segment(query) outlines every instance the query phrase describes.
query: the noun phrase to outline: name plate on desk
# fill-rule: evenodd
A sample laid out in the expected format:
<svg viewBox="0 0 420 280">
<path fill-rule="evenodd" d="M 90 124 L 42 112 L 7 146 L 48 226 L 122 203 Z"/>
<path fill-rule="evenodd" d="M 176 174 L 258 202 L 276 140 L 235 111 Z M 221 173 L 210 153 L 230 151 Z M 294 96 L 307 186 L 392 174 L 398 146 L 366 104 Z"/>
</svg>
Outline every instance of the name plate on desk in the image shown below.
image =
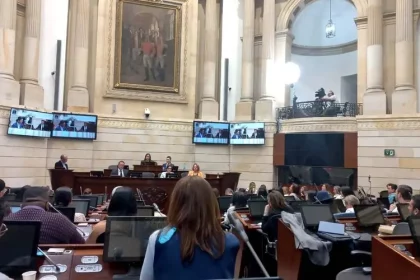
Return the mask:
<svg viewBox="0 0 420 280">
<path fill-rule="evenodd" d="M 75 267 L 75 271 L 78 273 L 96 273 L 101 272 L 103 267 L 102 266 L 101 264 L 94 264 L 88 265 L 82 264 L 84 265 L 78 265 Z"/>
</svg>

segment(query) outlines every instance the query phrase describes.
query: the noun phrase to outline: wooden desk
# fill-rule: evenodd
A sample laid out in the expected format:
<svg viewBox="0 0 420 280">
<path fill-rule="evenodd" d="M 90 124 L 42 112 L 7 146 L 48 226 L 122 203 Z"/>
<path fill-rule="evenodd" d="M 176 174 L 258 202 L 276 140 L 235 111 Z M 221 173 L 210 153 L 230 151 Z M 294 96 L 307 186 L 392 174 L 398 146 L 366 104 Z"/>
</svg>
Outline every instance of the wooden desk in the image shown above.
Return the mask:
<svg viewBox="0 0 420 280">
<path fill-rule="evenodd" d="M 67 271 L 64 273 L 56 275 L 58 280 L 89 280 L 96 279 L 100 280 L 105 279 L 112 279 L 113 274 L 124 274 L 128 271 L 124 265 L 107 263 L 103 262 L 103 244 L 97 244 L 89 245 L 85 244 L 81 245 L 46 244 L 39 247 L 46 252 L 50 248 L 64 248 L 67 250 L 72 250 L 72 253 L 67 255 L 48 255 L 54 262 L 67 265 Z M 78 265 L 82 264 L 80 259 L 84 256 L 98 256 L 98 264 L 101 264 L 103 268 L 101 272 L 97 273 L 76 273 L 75 268 Z M 49 274 L 40 274 L 38 271 L 37 277 L 38 279 Z M 40 264 L 51 265 L 45 259 Z"/>
<path fill-rule="evenodd" d="M 338 218 L 337 221 L 338 223 L 343 224 L 345 225 L 347 230 L 352 231 L 354 230 L 347 228 L 349 227 L 353 227 L 357 230 L 354 231 L 360 232 L 360 230 L 357 219 L 355 218 Z M 392 216 L 387 218 L 390 222 L 400 222 L 401 220 L 400 216 Z"/>
<path fill-rule="evenodd" d="M 372 280 L 402 279 L 418 279 L 420 272 L 420 258 L 412 259 L 395 248 L 394 245 L 404 245 L 413 254 L 413 242 L 411 238 L 400 236 L 391 236 L 381 237 L 375 236 L 372 240 Z"/>
<path fill-rule="evenodd" d="M 296 280 L 299 278 L 299 274 L 302 256 L 302 250 L 296 248 L 294 235 L 292 231 L 283 221 L 279 219 L 278 224 L 278 239 L 281 242 L 277 242 L 277 275 L 284 280 Z"/>
<path fill-rule="evenodd" d="M 245 229 L 252 230 L 260 229 L 261 227 L 260 225 L 254 224 L 253 223 L 252 217 L 251 217 L 249 212 L 247 211 L 240 211 L 236 212 L 235 210 L 235 214 L 241 222 Z M 241 217 L 243 216 L 246 216 L 246 218 Z"/>
</svg>

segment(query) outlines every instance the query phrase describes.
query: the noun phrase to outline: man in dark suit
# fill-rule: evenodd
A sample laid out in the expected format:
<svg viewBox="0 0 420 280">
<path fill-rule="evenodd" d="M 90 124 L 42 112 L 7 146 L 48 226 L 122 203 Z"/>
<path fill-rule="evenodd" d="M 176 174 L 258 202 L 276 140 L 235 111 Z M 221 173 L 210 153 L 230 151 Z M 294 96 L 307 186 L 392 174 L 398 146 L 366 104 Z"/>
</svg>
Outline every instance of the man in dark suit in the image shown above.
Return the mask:
<svg viewBox="0 0 420 280">
<path fill-rule="evenodd" d="M 22 117 L 18 117 L 16 121 L 11 127 L 14 128 L 24 128 L 24 119 Z"/>
<path fill-rule="evenodd" d="M 92 132 L 91 129 L 89 125 L 89 123 L 85 122 L 84 121 L 84 125 L 77 131 L 80 132 Z"/>
<path fill-rule="evenodd" d="M 45 121 L 46 120 L 41 120 L 41 123 L 37 126 L 36 130 L 46 131 L 50 130 L 48 128 L 48 126 Z"/>
<path fill-rule="evenodd" d="M 59 161 L 55 163 L 55 169 L 64 169 L 68 170 L 69 169 L 68 166 L 67 162 L 68 158 L 66 155 L 61 155 Z"/>
<path fill-rule="evenodd" d="M 172 167 L 174 166 L 171 161 L 171 156 L 167 156 L 166 161 L 167 162 L 162 165 L 162 171 L 165 172 L 168 167 L 174 168 Z"/>
<path fill-rule="evenodd" d="M 128 177 L 128 170 L 126 169 L 124 169 L 125 163 L 124 161 L 119 161 L 117 167 L 117 168 L 112 170 L 110 175 L 113 176 Z"/>
<path fill-rule="evenodd" d="M 66 122 L 64 121 L 60 121 L 59 125 L 54 129 L 57 131 L 66 131 Z"/>
</svg>

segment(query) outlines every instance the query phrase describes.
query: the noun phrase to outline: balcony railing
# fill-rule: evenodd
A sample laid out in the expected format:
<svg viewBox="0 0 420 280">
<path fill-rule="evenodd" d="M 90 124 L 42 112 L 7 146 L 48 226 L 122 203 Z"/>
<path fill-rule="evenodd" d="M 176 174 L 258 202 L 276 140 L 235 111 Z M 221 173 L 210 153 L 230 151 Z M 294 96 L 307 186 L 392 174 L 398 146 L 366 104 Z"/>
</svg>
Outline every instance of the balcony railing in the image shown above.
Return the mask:
<svg viewBox="0 0 420 280">
<path fill-rule="evenodd" d="M 347 102 L 345 103 L 339 103 L 328 101 L 310 101 L 306 102 L 294 102 L 293 106 L 277 108 L 277 120 L 292 119 L 300 118 L 321 117 L 354 117 L 362 114 L 362 104 L 352 103 Z"/>
</svg>

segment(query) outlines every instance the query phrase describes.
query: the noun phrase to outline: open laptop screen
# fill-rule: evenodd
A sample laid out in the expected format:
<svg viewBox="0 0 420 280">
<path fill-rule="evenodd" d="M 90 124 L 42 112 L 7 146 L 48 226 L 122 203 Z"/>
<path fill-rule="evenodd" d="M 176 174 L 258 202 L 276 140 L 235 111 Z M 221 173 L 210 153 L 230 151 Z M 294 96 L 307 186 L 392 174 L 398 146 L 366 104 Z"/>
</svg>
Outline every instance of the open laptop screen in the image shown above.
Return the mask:
<svg viewBox="0 0 420 280">
<path fill-rule="evenodd" d="M 306 228 L 310 228 L 317 227 L 321 221 L 330 222 L 334 222 L 334 219 L 333 214 L 329 205 L 302 205 L 301 208 L 301 212 L 302 218 Z"/>
<path fill-rule="evenodd" d="M 358 221 L 359 226 L 362 227 L 368 227 L 380 225 L 385 223 L 384 217 L 383 217 L 380 206 L 376 204 L 372 204 L 370 205 L 354 205 L 355 214 Z"/>
</svg>

